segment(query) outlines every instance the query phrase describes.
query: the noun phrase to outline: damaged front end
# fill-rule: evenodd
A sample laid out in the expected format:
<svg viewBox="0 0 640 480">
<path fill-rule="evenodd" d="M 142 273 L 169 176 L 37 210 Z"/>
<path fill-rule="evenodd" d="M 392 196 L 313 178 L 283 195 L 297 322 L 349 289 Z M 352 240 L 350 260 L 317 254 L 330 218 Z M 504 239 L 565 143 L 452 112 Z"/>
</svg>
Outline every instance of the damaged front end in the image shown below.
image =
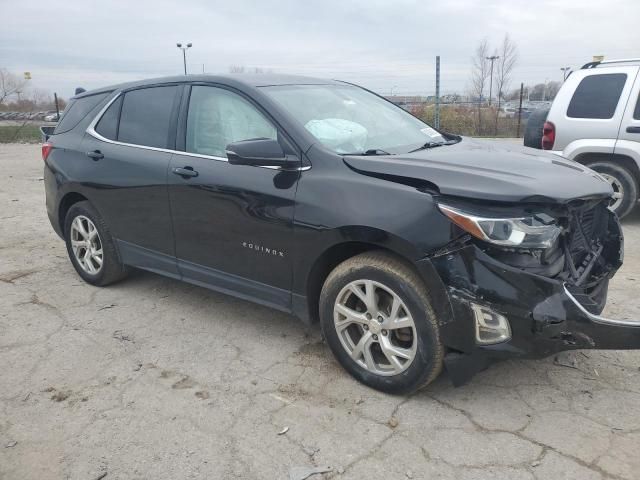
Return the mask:
<svg viewBox="0 0 640 480">
<path fill-rule="evenodd" d="M 640 348 L 640 323 L 607 319 L 599 316 L 605 306 L 609 280 L 623 263 L 623 236 L 617 217 L 608 209 L 606 199 L 575 200 L 563 205 L 482 206 L 482 216 L 477 205 L 448 200 L 440 210 L 452 220 L 452 242 L 422 259 L 434 266 L 447 290 L 451 307 L 451 318 L 441 325 L 442 340 L 450 350 L 444 362 L 455 385 L 462 384 L 494 360 L 513 357 L 541 358 L 562 350 L 585 348 L 619 349 Z"/>
</svg>

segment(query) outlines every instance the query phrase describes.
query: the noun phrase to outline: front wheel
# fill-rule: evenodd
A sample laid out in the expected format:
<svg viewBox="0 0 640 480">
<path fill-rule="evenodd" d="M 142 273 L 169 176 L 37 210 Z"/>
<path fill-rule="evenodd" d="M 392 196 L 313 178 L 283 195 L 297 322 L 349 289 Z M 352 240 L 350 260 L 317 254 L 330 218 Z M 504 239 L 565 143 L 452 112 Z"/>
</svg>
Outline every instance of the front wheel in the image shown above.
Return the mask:
<svg viewBox="0 0 640 480">
<path fill-rule="evenodd" d="M 626 168 L 616 163 L 607 161 L 602 161 L 586 165 L 597 172 L 610 183 L 614 192 L 613 197 L 608 207 L 617 214 L 621 219 L 632 211 L 638 199 L 638 186 L 633 174 Z"/>
<path fill-rule="evenodd" d="M 320 298 L 320 316 L 322 330 L 329 346 L 339 362 L 350 374 L 363 383 L 375 389 L 395 394 L 408 393 L 434 380 L 441 371 L 444 350 L 440 339 L 435 314 L 423 283 L 415 271 L 407 264 L 383 252 L 372 252 L 358 255 L 342 263 L 331 272 L 324 284 Z"/>
</svg>

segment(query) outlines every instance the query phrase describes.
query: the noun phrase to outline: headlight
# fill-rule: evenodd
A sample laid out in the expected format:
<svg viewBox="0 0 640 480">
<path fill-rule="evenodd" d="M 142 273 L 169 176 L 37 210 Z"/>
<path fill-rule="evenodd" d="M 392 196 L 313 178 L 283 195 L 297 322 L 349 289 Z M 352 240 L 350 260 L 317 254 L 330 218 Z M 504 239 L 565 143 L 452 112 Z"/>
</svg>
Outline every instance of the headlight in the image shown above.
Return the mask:
<svg viewBox="0 0 640 480">
<path fill-rule="evenodd" d="M 458 226 L 475 237 L 490 243 L 498 245 L 525 248 L 543 249 L 551 247 L 562 231 L 562 227 L 558 226 L 551 217 L 545 214 L 531 215 L 515 218 L 501 218 L 480 216 L 476 214 L 472 214 L 450 206 L 439 204 L 439 209 Z"/>
</svg>

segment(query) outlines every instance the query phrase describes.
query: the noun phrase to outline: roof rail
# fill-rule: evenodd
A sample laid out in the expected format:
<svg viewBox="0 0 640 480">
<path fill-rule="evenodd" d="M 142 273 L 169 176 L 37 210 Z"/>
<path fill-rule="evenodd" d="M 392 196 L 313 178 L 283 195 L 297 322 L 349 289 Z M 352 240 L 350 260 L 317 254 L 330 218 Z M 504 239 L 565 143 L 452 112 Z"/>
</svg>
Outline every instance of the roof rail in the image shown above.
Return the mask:
<svg viewBox="0 0 640 480">
<path fill-rule="evenodd" d="M 631 58 L 627 59 L 617 59 L 597 61 L 589 62 L 582 66 L 581 69 L 585 69 L 594 68 L 600 65 L 604 64 L 623 63 L 627 63 L 640 62 L 640 58 Z"/>
<path fill-rule="evenodd" d="M 627 59 L 620 59 L 604 60 L 599 63 L 605 64 L 614 63 L 623 63 L 636 62 L 640 62 L 640 58 L 629 58 Z"/>
</svg>

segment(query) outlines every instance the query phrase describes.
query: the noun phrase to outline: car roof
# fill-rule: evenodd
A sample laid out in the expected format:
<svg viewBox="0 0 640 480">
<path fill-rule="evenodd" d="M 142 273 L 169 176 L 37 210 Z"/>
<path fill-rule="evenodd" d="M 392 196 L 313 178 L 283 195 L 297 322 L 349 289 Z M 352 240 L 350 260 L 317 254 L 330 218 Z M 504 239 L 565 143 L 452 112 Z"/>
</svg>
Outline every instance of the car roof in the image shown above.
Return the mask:
<svg viewBox="0 0 640 480">
<path fill-rule="evenodd" d="M 292 85 L 345 85 L 345 83 L 337 80 L 332 80 L 296 75 L 272 74 L 245 74 L 240 74 L 219 75 L 201 74 L 194 74 L 153 78 L 138 81 L 123 83 L 86 91 L 72 97 L 72 99 L 75 99 L 102 93 L 153 85 L 170 84 L 180 82 L 204 82 L 219 83 L 242 88 L 242 87 L 250 89 L 269 86 Z"/>
</svg>

